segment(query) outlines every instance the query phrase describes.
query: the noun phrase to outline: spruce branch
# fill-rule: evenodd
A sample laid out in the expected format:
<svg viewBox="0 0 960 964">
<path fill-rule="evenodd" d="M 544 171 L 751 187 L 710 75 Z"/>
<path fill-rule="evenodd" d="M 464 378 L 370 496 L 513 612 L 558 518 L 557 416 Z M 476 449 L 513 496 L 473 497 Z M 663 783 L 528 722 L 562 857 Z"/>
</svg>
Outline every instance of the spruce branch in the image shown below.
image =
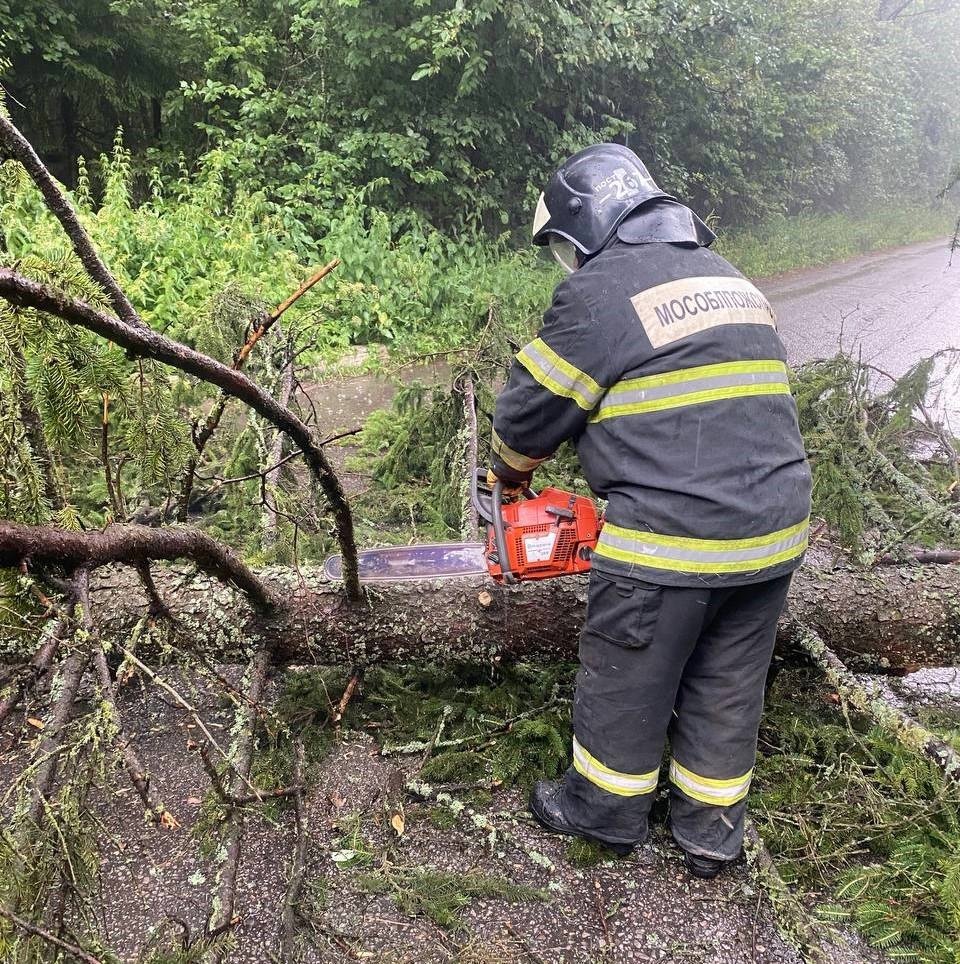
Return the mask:
<svg viewBox="0 0 960 964">
<path fill-rule="evenodd" d="M 91 278 L 99 284 L 107 294 L 118 315 L 129 325 L 140 328 L 147 327 L 96 250 L 90 237 L 81 223 L 75 210 L 29 142 L 12 122 L 0 111 L 0 142 L 10 156 L 24 167 L 40 191 L 48 208 L 58 220 L 69 238 L 76 254 Z"/>
<path fill-rule="evenodd" d="M 6 908 L 0 906 L 0 916 L 7 920 L 19 930 L 29 935 L 37 937 L 54 947 L 85 964 L 104 964 L 103 960 L 88 953 L 78 946 L 70 943 L 42 928 L 20 917 Z"/>
<path fill-rule="evenodd" d="M 292 782 L 296 790 L 293 799 L 296 839 L 281 918 L 280 950 L 279 959 L 283 961 L 295 960 L 296 916 L 306 875 L 309 838 L 306 809 L 304 800 L 305 778 L 305 749 L 302 740 L 297 740 L 294 752 Z"/>
<path fill-rule="evenodd" d="M 95 630 L 90 599 L 89 570 L 81 570 L 77 577 L 77 600 L 82 610 L 83 628 L 92 652 L 92 662 L 97 677 L 101 698 L 115 728 L 115 740 L 130 780 L 148 811 L 155 822 L 169 828 L 176 828 L 179 824 L 160 799 L 152 785 L 150 776 L 140 758 L 124 725 L 117 699 L 116 688 L 110 672 L 104 645 Z"/>
<path fill-rule="evenodd" d="M 280 468 L 269 468 L 282 460 L 285 435 L 279 431 L 274 431 L 263 460 L 266 467 L 262 477 L 263 481 L 264 495 L 271 494 L 275 503 L 281 478 Z M 292 336 L 288 336 L 284 349 L 280 396 L 278 400 L 286 409 L 290 406 L 294 390 L 295 380 L 295 361 Z M 265 497 L 264 502 L 263 535 L 263 545 L 268 548 L 276 545 L 279 533 L 280 516 L 275 507 Z"/>
<path fill-rule="evenodd" d="M 192 435 L 196 451 L 183 470 L 178 501 L 178 518 L 181 522 L 186 519 L 198 467 L 206 447 L 218 429 L 226 409 L 229 393 L 222 393 L 201 426 L 194 422 Z M 341 263 L 339 258 L 335 258 L 317 271 L 269 315 L 265 315 L 248 332 L 244 342 L 235 353 L 232 367 L 236 372 L 242 369 L 255 346 L 271 329 L 295 302 Z M 290 360 L 291 369 L 295 368 L 295 359 Z M 289 405 L 288 401 L 283 403 L 285 408 Z M 291 372 L 291 378 L 295 378 L 295 373 Z"/>
<path fill-rule="evenodd" d="M 260 612 L 270 612 L 279 602 L 268 587 L 226 546 L 197 530 L 176 526 L 158 529 L 139 525 L 111 525 L 102 530 L 81 532 L 52 526 L 33 526 L 0 520 L 0 567 L 16 567 L 26 560 L 35 566 L 74 569 L 80 567 L 92 569 L 115 562 L 135 566 L 149 561 L 188 558 L 204 571 L 238 587 Z"/>
<path fill-rule="evenodd" d="M 824 964 L 833 958 L 833 954 L 827 955 L 828 950 L 835 952 L 836 946 L 833 933 L 824 924 L 812 916 L 782 877 L 771 854 L 751 818 L 746 816 L 744 830 L 744 849 L 749 869 L 759 885 L 768 896 L 773 910 L 777 926 L 783 937 L 799 951 L 805 961 L 811 964 Z"/>
<path fill-rule="evenodd" d="M 49 673 L 60 647 L 70 630 L 75 601 L 71 599 L 67 603 L 66 612 L 46 627 L 39 646 L 31 660 L 9 685 L 10 689 L 0 701 L 0 727 L 28 692 L 32 689 Z"/>
<path fill-rule="evenodd" d="M 47 800 L 53 791 L 58 772 L 58 758 L 62 749 L 61 736 L 69 723 L 77 694 L 88 663 L 88 655 L 80 650 L 69 654 L 61 667 L 59 694 L 44 729 L 38 755 L 41 761 L 36 771 L 32 801 L 29 811 L 29 822 L 35 826 L 39 825 L 45 809 Z"/>
<path fill-rule="evenodd" d="M 352 515 L 345 493 L 326 456 L 310 430 L 295 414 L 285 408 L 242 373 L 152 330 L 137 328 L 117 318 L 5 268 L 0 268 L 0 296 L 15 306 L 39 310 L 56 316 L 69 323 L 98 334 L 132 353 L 151 358 L 219 387 L 227 394 L 238 398 L 287 435 L 302 450 L 315 482 L 322 491 L 331 508 L 344 561 L 344 582 L 348 597 L 355 602 L 362 597 L 357 568 L 357 556 Z"/>
<path fill-rule="evenodd" d="M 115 487 L 109 449 L 109 430 L 110 396 L 108 392 L 102 392 L 102 406 L 100 444 L 100 455 L 109 503 L 114 519 L 118 521 L 123 521 L 126 515 L 124 506 L 119 495 L 119 490 Z"/>
<path fill-rule="evenodd" d="M 61 482 L 57 477 L 56 464 L 43 427 L 43 422 L 34 397 L 27 380 L 26 361 L 21 343 L 15 339 L 8 339 L 7 344 L 11 362 L 12 388 L 15 395 L 22 424 L 34 458 L 38 463 L 42 476 L 45 496 L 53 510 L 62 510 L 66 504 L 66 499 Z"/>
<path fill-rule="evenodd" d="M 905 747 L 932 760 L 943 773 L 946 780 L 955 784 L 960 783 L 960 755 L 953 747 L 871 689 L 861 683 L 814 629 L 789 614 L 785 620 L 785 627 L 792 642 L 805 652 L 821 670 L 843 700 L 869 716 L 882 728 Z"/>
<path fill-rule="evenodd" d="M 234 799 L 241 797 L 245 786 L 250 788 L 259 710 L 268 679 L 271 662 L 271 654 L 268 648 L 262 648 L 250 660 L 247 675 L 249 680 L 246 703 L 238 709 L 235 731 L 239 733 L 235 755 L 231 761 L 232 773 L 229 794 Z M 244 814 L 242 809 L 231 806 L 228 817 L 229 826 L 223 846 L 225 857 L 207 921 L 207 935 L 212 936 L 223 932 L 233 925 L 239 867 L 244 828 Z M 212 948 L 210 960 L 215 964 L 223 960 L 223 946 Z"/>
</svg>

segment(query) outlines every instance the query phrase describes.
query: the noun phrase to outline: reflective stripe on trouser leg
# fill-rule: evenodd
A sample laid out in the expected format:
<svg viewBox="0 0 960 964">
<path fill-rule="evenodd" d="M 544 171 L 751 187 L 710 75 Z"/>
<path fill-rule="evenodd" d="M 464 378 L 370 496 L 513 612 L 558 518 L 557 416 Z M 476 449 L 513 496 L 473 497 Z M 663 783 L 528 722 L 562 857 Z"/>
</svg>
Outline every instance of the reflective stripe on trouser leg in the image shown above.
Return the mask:
<svg viewBox="0 0 960 964">
<path fill-rule="evenodd" d="M 647 836 L 647 816 L 656 796 L 655 791 L 667 731 L 683 666 L 694 646 L 706 616 L 711 590 L 654 586 L 594 571 L 591 575 L 587 620 L 580 641 L 580 664 L 573 710 L 575 745 L 574 762 L 564 777 L 563 813 L 577 827 L 604 841 L 633 844 Z"/>
<path fill-rule="evenodd" d="M 644 773 L 636 774 L 626 773 L 607 767 L 585 749 L 574 736 L 573 745 L 573 767 L 583 776 L 592 783 L 607 792 L 621 796 L 628 797 L 651 793 L 657 788 L 659 767 Z"/>
<path fill-rule="evenodd" d="M 785 602 L 790 576 L 755 584 L 713 591 L 717 608 L 687 662 L 678 691 L 671 733 L 673 761 L 671 768 L 671 826 L 674 837 L 688 852 L 724 860 L 733 859 L 741 852 L 746 801 L 754 766 L 758 728 L 763 708 L 764 686 L 776 635 L 777 620 Z"/>
<path fill-rule="evenodd" d="M 698 774 L 672 759 L 670 766 L 669 777 L 672 784 L 687 796 L 702 803 L 717 806 L 730 806 L 745 798 L 748 793 L 753 773 L 752 767 L 745 775 L 729 779 L 715 779 Z"/>
</svg>

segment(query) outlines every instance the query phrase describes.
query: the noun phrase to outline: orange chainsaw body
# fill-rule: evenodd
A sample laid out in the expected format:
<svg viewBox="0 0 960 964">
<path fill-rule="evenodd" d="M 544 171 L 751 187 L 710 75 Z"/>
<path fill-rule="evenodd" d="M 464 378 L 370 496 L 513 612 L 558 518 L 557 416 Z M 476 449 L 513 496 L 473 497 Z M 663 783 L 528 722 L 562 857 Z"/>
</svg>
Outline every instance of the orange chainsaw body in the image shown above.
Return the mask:
<svg viewBox="0 0 960 964">
<path fill-rule="evenodd" d="M 513 578 L 507 581 L 533 581 L 590 571 L 592 553 L 596 545 L 603 523 L 593 500 L 554 488 L 546 488 L 537 496 L 512 502 L 504 502 L 501 507 L 507 568 Z M 492 525 L 487 532 L 486 557 L 490 576 L 499 583 L 504 581 L 503 566 L 497 550 L 495 531 Z"/>
</svg>

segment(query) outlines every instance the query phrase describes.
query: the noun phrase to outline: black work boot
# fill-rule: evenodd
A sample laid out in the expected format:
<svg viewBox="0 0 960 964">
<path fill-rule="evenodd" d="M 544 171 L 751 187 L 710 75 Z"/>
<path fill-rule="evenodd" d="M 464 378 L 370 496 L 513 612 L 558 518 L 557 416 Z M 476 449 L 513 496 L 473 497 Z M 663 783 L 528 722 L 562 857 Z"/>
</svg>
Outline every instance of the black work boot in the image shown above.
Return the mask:
<svg viewBox="0 0 960 964">
<path fill-rule="evenodd" d="M 562 808 L 563 788 L 563 781 L 537 781 L 531 792 L 528 806 L 533 816 L 544 828 L 553 832 L 579 837 L 599 844 L 608 848 L 619 856 L 626 857 L 633 851 L 635 843 L 613 843 L 592 835 L 576 827 L 567 820 Z"/>
<path fill-rule="evenodd" d="M 713 879 L 720 873 L 727 861 L 722 861 L 718 859 L 697 855 L 684 850 L 684 860 L 685 866 L 689 873 L 700 879 Z"/>
</svg>

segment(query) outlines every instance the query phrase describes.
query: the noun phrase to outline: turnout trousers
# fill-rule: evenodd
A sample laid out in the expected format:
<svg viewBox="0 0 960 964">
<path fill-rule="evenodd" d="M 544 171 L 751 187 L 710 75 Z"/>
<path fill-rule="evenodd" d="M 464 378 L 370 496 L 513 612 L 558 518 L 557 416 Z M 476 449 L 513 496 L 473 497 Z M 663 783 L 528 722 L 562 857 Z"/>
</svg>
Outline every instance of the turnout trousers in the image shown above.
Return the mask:
<svg viewBox="0 0 960 964">
<path fill-rule="evenodd" d="M 731 861 L 741 853 L 746 799 L 752 776 L 766 680 L 778 623 L 792 575 L 747 585 L 719 588 L 682 588 L 656 585 L 592 570 L 587 617 L 580 641 L 580 665 L 573 708 L 573 763 L 563 780 L 563 811 L 571 823 L 595 837 L 613 843 L 636 843 L 646 839 L 648 814 L 656 794 L 666 739 L 670 740 L 670 820 L 673 837 L 688 853 Z"/>
</svg>

